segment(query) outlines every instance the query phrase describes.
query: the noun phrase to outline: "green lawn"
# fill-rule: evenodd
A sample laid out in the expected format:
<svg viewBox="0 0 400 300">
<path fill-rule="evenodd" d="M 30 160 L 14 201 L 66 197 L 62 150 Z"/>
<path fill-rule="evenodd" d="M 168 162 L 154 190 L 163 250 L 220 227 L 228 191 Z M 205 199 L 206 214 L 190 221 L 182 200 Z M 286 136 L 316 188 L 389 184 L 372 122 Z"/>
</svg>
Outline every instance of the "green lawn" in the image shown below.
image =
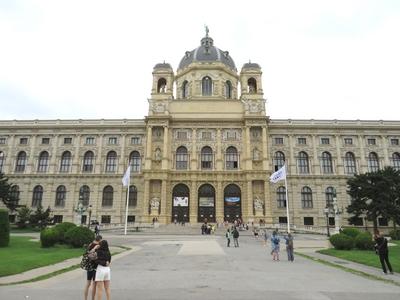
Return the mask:
<svg viewBox="0 0 400 300">
<path fill-rule="evenodd" d="M 382 268 L 381 267 L 378 254 L 377 256 L 374 251 L 350 250 L 338 250 L 331 248 L 333 249 L 326 249 L 318 251 L 320 253 L 329 255 L 337 257 L 343 259 L 371 266 L 378 268 Z M 390 241 L 397 245 L 389 247 L 389 260 L 393 268 L 394 272 L 400 272 L 400 241 Z"/>
<path fill-rule="evenodd" d="M 73 257 L 78 257 L 82 254 L 84 250 L 80 248 L 70 248 L 64 245 L 48 248 L 40 248 L 40 242 L 28 241 L 33 238 L 27 237 L 21 237 L 11 236 L 9 247 L 0 248 L 0 277 L 16 274 L 32 269 L 60 262 Z"/>
</svg>

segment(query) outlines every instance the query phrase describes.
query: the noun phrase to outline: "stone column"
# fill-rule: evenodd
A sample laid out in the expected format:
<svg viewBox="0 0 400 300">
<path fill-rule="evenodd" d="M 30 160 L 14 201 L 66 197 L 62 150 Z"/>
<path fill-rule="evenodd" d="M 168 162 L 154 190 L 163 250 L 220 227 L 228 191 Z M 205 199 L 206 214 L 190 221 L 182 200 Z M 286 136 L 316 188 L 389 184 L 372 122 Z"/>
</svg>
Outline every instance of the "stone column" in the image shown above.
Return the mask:
<svg viewBox="0 0 400 300">
<path fill-rule="evenodd" d="M 99 138 L 98 149 L 96 158 L 96 162 L 95 167 L 93 173 L 98 174 L 103 173 L 105 170 L 105 158 L 107 154 L 103 157 L 103 145 L 104 135 L 100 133 Z"/>
<path fill-rule="evenodd" d="M 82 171 L 80 167 L 81 166 L 79 162 L 82 161 L 83 157 L 84 156 L 80 157 L 80 150 L 81 136 L 82 135 L 78 134 L 73 138 L 74 140 L 74 146 L 75 150 L 73 151 L 76 153 L 72 153 L 73 159 L 72 163 L 72 167 L 71 172 L 77 174 L 75 173 L 79 173 Z"/>
<path fill-rule="evenodd" d="M 223 152 L 222 145 L 222 141 L 221 130 L 219 127 L 217 130 L 216 140 L 217 138 L 217 144 L 216 163 L 216 170 L 219 171 L 223 170 L 224 168 L 224 164 L 222 150 Z"/>
<path fill-rule="evenodd" d="M 243 165 L 246 170 L 252 170 L 252 153 L 250 141 L 251 138 L 250 133 L 250 127 L 248 126 L 245 127 L 244 143 L 245 145 L 244 150 L 244 155 L 243 160 L 244 164 Z"/>
<path fill-rule="evenodd" d="M 264 194 L 265 216 L 265 220 L 266 224 L 268 224 L 272 225 L 273 221 L 272 216 L 272 201 L 270 194 L 270 186 L 269 181 L 265 181 L 267 182 L 264 182 Z"/>
<path fill-rule="evenodd" d="M 319 175 L 321 174 L 321 170 L 319 158 L 319 154 L 317 148 L 317 140 L 315 135 L 312 135 L 313 147 L 313 158 L 311 166 L 310 174 Z"/>
<path fill-rule="evenodd" d="M 222 182 L 219 180 L 218 179 L 216 186 L 215 205 L 216 205 L 215 209 L 216 213 L 216 220 L 223 221 L 224 221 L 224 202 L 223 191 Z"/>
<path fill-rule="evenodd" d="M 52 143 L 50 155 L 51 155 L 49 166 L 48 173 L 53 174 L 51 173 L 56 173 L 59 171 L 58 168 L 57 161 L 60 161 L 58 160 L 57 159 L 58 139 L 59 135 L 54 135 L 54 138 L 52 139 Z"/>
<path fill-rule="evenodd" d="M 15 135 L 10 135 L 8 142 L 7 152 L 5 158 L 6 160 L 4 165 L 3 166 L 3 173 L 5 174 L 9 174 L 14 173 L 15 169 L 15 166 L 16 158 L 18 154 L 14 149 L 16 149 L 15 142 Z M 21 191 L 21 186 L 20 189 Z"/>
<path fill-rule="evenodd" d="M 162 169 L 165 170 L 169 168 L 169 155 L 168 151 L 169 147 L 169 133 L 168 126 L 164 126 L 163 147 L 163 152 L 162 165 Z"/>
<path fill-rule="evenodd" d="M 253 197 L 252 184 L 252 180 L 249 179 L 247 182 L 246 195 L 245 199 L 242 199 L 243 203 L 243 207 L 244 205 L 246 209 L 245 212 L 244 212 L 247 217 L 247 220 L 244 221 L 246 221 L 252 218 L 255 223 L 254 217 L 253 204 Z"/>
<path fill-rule="evenodd" d="M 196 170 L 201 169 L 198 164 L 197 145 L 197 130 L 194 128 L 192 131 L 192 149 L 190 157 L 190 170 Z"/>
<path fill-rule="evenodd" d="M 144 222 L 148 222 L 149 220 L 149 208 L 150 190 L 150 180 L 145 179 L 144 182 L 144 197 L 142 203 L 142 216 L 143 216 L 141 221 Z"/>
<path fill-rule="evenodd" d="M 147 130 L 146 143 L 146 147 L 145 165 L 145 169 L 147 170 L 151 169 L 152 157 L 152 126 L 148 125 Z"/>
<path fill-rule="evenodd" d="M 363 173 L 368 171 L 367 165 L 365 152 L 364 149 L 364 141 L 363 136 L 359 135 L 358 138 L 359 147 L 360 151 L 360 162 L 358 166 L 357 167 L 357 173 Z"/>
<path fill-rule="evenodd" d="M 383 153 L 384 157 L 384 161 L 383 162 L 384 166 L 391 166 L 389 155 L 388 150 L 389 152 L 389 145 L 388 140 L 389 142 L 389 137 L 387 136 L 381 136 L 382 144 Z M 380 161 L 380 168 L 384 168 L 383 167 Z"/>
<path fill-rule="evenodd" d="M 191 224 L 193 224 L 197 223 L 198 207 L 198 197 L 197 188 L 196 189 L 197 184 L 196 181 L 193 180 L 191 183 L 190 191 L 189 214 L 189 220 Z"/>
<path fill-rule="evenodd" d="M 160 202 L 161 208 L 160 219 L 159 221 L 164 224 L 167 223 L 167 201 L 168 197 L 167 192 L 167 180 L 162 180 L 161 191 L 161 197 Z"/>
<path fill-rule="evenodd" d="M 39 158 L 39 153 L 37 154 L 35 153 L 37 136 L 36 135 L 32 135 L 32 137 L 30 141 L 30 153 L 27 153 L 27 163 L 24 174 L 25 173 L 28 174 L 32 173 L 36 173 L 37 169 L 37 163 L 35 163 L 35 159 L 37 162 L 38 156 Z M 35 168 L 36 165 L 36 170 Z"/>
<path fill-rule="evenodd" d="M 121 136 L 120 147 L 121 151 L 120 155 L 120 159 L 118 163 L 118 168 L 116 172 L 119 173 L 120 171 L 124 173 L 129 163 L 129 157 L 127 158 L 125 158 L 125 154 L 126 144 L 125 146 L 126 140 L 126 134 L 122 134 Z"/>
<path fill-rule="evenodd" d="M 336 143 L 336 163 L 334 163 L 334 173 L 338 175 L 344 175 L 343 159 L 342 158 L 340 148 L 340 144 L 341 142 L 340 137 L 339 135 L 335 135 Z"/>
<path fill-rule="evenodd" d="M 262 154 L 263 166 L 263 170 L 269 170 L 269 163 L 268 146 L 267 133 L 267 129 L 264 125 L 262 128 Z"/>
<path fill-rule="evenodd" d="M 296 170 L 297 162 L 295 158 L 294 150 L 293 150 L 295 142 L 292 134 L 288 136 L 289 146 L 289 163 L 286 159 L 287 169 L 288 176 L 289 175 L 294 174 L 297 174 L 297 168 Z"/>
</svg>

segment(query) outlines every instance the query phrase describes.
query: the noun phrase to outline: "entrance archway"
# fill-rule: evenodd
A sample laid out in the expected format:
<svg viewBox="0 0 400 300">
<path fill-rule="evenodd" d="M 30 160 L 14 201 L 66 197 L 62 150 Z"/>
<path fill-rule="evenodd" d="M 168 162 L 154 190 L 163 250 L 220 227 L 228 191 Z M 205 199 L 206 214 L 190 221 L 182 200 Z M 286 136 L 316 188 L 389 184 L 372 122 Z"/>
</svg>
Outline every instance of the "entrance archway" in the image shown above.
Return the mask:
<svg viewBox="0 0 400 300">
<path fill-rule="evenodd" d="M 242 217 L 241 208 L 241 192 L 240 188 L 236 185 L 234 184 L 230 184 L 224 188 L 224 218 L 229 222 L 233 222 L 234 220 Z"/>
<path fill-rule="evenodd" d="M 175 220 L 180 223 L 183 222 L 189 222 L 189 198 L 190 192 L 188 187 L 184 184 L 178 184 L 173 188 L 172 197 L 172 216 L 171 221 L 174 222 Z"/>
<path fill-rule="evenodd" d="M 215 190 L 213 186 L 209 184 L 204 184 L 199 188 L 198 193 L 198 222 L 203 222 L 207 220 L 209 222 L 215 222 L 216 218 L 215 217 Z"/>
</svg>

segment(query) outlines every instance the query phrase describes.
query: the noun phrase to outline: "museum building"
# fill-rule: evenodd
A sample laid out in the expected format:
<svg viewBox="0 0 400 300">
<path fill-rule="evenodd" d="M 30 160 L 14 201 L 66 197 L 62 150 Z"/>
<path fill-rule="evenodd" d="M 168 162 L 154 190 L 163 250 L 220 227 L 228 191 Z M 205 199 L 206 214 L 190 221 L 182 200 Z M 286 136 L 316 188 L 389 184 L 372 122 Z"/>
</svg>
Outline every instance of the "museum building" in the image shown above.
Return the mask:
<svg viewBox="0 0 400 300">
<path fill-rule="evenodd" d="M 286 163 L 290 221 L 297 227 L 309 226 L 322 227 L 327 223 L 326 208 L 330 225 L 335 227 L 335 213 L 341 215 L 340 225 L 347 225 L 346 207 L 351 201 L 346 192 L 346 182 L 349 176 L 390 166 L 400 170 L 400 121 L 312 120 L 270 119 L 267 115 L 263 87 L 261 67 L 255 63 L 245 63 L 239 73 L 229 52 L 217 48 L 207 31 L 198 48 L 185 52 L 176 72 L 166 62 L 155 65 L 148 114 L 145 119 L 57 120 L 20 120 L 0 121 L 0 170 L 8 176 L 13 184 L 13 192 L 19 199 L 19 203 L 34 208 L 39 206 L 50 207 L 56 222 L 73 221 L 80 209 L 80 222 L 85 223 L 95 219 L 104 224 L 124 222 L 127 191 L 120 181 L 130 162 L 131 166 L 128 212 L 128 222 L 150 222 L 155 218 L 163 224 L 179 221 L 198 223 L 206 220 L 213 222 L 232 221 L 239 218 L 246 222 L 263 220 L 266 224 L 286 224 L 286 189 L 283 181 L 273 184 L 269 182 L 270 175 Z M 382 217 L 379 221 L 380 226 L 391 226 Z M 359 218 L 358 226 L 366 226 L 365 219 Z"/>
</svg>

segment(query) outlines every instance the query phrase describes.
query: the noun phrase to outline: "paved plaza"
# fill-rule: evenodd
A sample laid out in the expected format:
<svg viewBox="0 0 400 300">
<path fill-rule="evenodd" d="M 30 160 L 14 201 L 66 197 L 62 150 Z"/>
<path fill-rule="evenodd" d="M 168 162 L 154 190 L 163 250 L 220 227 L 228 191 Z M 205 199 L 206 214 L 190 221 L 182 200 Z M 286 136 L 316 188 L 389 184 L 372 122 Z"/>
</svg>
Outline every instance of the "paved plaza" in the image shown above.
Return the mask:
<svg viewBox="0 0 400 300">
<path fill-rule="evenodd" d="M 116 234 L 103 234 L 113 245 L 129 245 L 134 248 L 113 259 L 111 284 L 112 292 L 112 299 L 172 299 L 176 300 L 215 299 L 341 299 L 383 299 L 399 299 L 400 287 L 380 281 L 370 279 L 297 256 L 292 264 L 286 260 L 286 251 L 281 251 L 281 262 L 273 262 L 269 254 L 270 246 L 264 247 L 261 237 L 258 241 L 253 236 L 243 234 L 239 240 L 240 248 L 227 248 L 222 234 L 209 236 L 193 235 L 148 235 L 144 234 L 124 236 Z M 46 280 L 33 283 L 0 287 L 0 299 L 25 299 L 36 300 L 55 299 L 59 300 L 82 299 L 82 292 L 85 281 L 85 271 L 79 269 Z M 297 245 L 310 245 L 324 242 L 323 238 L 316 236 L 297 236 L 296 241 Z"/>
</svg>

